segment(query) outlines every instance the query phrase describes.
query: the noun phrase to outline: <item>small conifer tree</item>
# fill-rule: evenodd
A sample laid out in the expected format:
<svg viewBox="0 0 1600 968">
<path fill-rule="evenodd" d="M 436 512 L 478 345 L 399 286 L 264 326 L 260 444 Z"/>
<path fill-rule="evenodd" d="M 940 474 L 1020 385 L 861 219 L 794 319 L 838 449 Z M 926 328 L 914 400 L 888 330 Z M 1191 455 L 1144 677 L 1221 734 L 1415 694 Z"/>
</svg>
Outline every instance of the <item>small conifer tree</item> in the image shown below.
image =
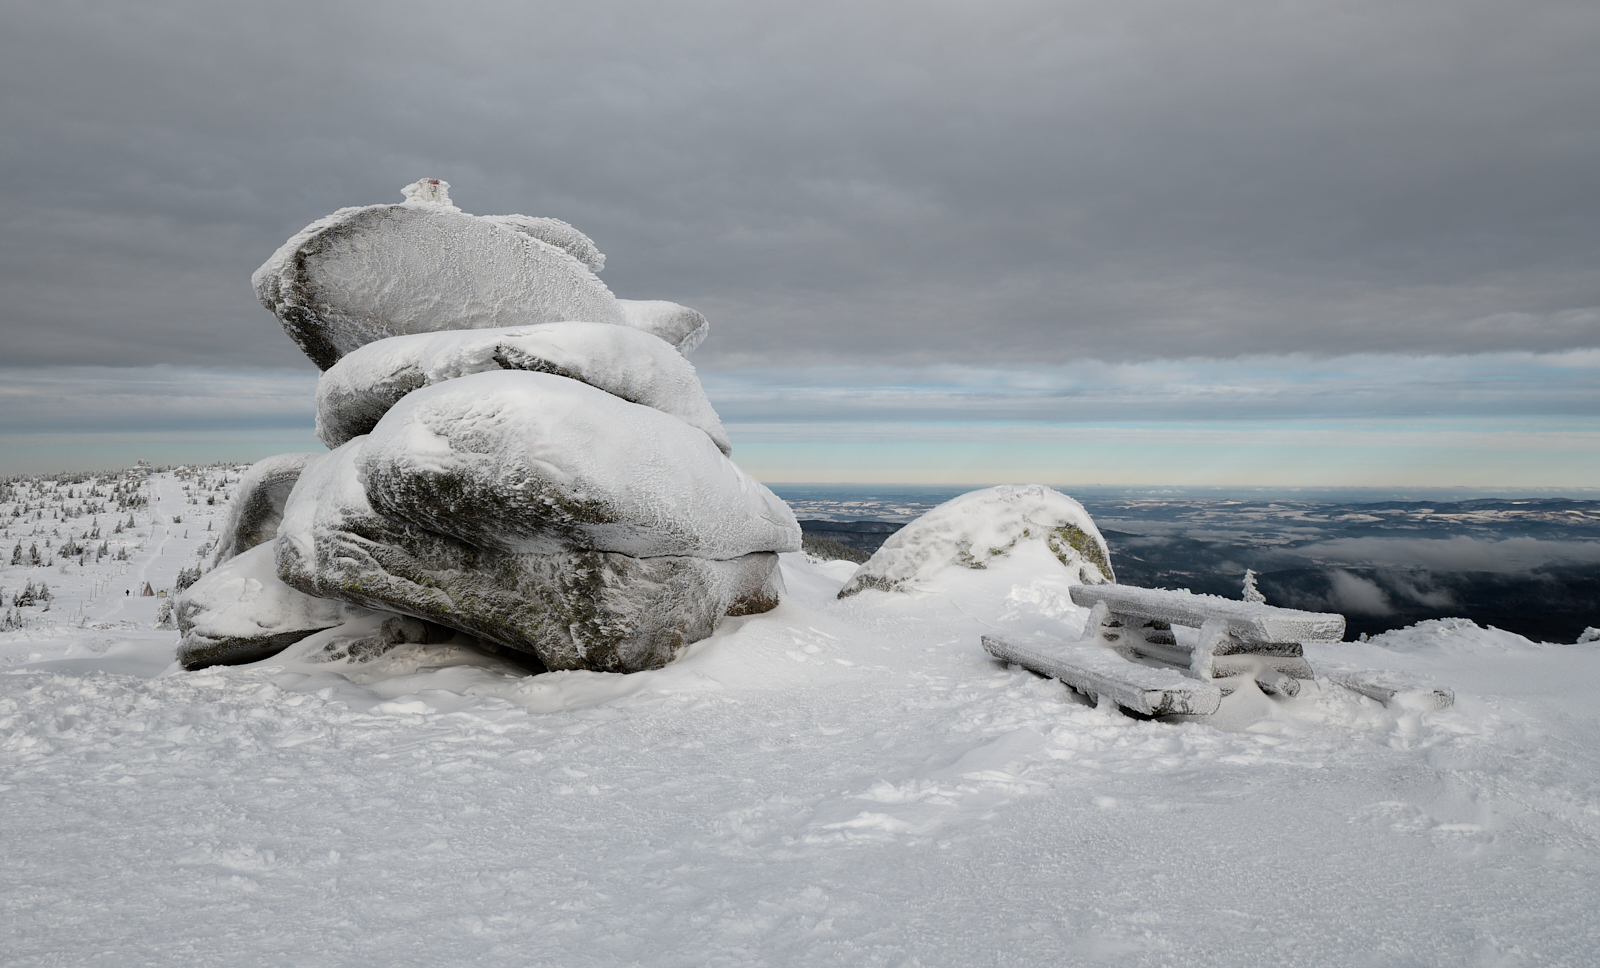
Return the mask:
<svg viewBox="0 0 1600 968">
<path fill-rule="evenodd" d="M 1244 601 L 1255 603 L 1265 603 L 1265 596 L 1257 589 L 1256 580 L 1256 575 L 1253 570 L 1247 569 L 1244 576 L 1242 597 Z"/>
</svg>

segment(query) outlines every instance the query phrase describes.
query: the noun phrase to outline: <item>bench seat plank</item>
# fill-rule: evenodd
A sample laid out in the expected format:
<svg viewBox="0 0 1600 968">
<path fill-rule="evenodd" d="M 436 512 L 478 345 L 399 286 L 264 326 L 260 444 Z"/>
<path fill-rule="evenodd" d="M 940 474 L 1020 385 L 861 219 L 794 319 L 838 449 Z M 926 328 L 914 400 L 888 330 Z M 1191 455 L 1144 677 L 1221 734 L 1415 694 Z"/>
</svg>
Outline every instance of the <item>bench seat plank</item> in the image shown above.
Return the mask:
<svg viewBox="0 0 1600 968">
<path fill-rule="evenodd" d="M 1016 644 L 985 634 L 981 643 L 991 655 L 1058 680 L 1091 697 L 1106 696 L 1122 707 L 1147 715 L 1189 714 L 1208 715 L 1220 708 L 1222 691 L 1210 683 L 1187 677 L 1173 670 L 1149 667 L 1128 661 L 1110 649 L 1094 644 L 1063 642 Z"/>
<path fill-rule="evenodd" d="M 1288 609 L 1184 591 L 1142 588 L 1115 584 L 1073 586 L 1069 591 L 1072 601 L 1084 608 L 1103 603 L 1113 615 L 1135 616 L 1147 620 L 1197 627 L 1209 620 L 1224 621 L 1228 633 L 1246 642 L 1273 642 L 1340 641 L 1344 635 L 1345 621 L 1343 615 Z"/>
</svg>

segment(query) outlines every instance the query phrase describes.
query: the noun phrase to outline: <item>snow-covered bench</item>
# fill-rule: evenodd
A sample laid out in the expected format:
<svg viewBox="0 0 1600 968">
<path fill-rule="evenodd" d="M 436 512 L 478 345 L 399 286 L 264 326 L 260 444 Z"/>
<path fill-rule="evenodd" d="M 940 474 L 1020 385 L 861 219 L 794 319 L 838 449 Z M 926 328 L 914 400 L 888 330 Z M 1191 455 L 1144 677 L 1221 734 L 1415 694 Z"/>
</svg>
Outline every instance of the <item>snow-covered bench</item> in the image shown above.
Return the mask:
<svg viewBox="0 0 1600 968">
<path fill-rule="evenodd" d="M 1295 695 L 1299 691 L 1298 680 L 1314 677 L 1303 655 L 1303 641 L 1338 642 L 1343 636 L 1346 621 L 1342 615 L 1280 608 L 1257 602 L 1239 601 L 1181 591 L 1114 585 L 1075 585 L 1069 592 L 1076 605 L 1092 608 L 1083 634 L 1132 657 L 1150 659 L 1186 670 L 1199 681 L 1250 674 L 1265 692 Z M 1191 647 L 1179 643 L 1170 628 L 1174 625 L 1199 628 L 1198 642 Z"/>
<path fill-rule="evenodd" d="M 1148 715 L 1183 713 L 1204 715 L 1214 713 L 1239 676 L 1250 676 L 1265 693 L 1292 696 L 1298 694 L 1300 681 L 1314 678 L 1303 651 L 1303 642 L 1341 642 L 1346 624 L 1342 615 L 1295 610 L 1186 592 L 1109 584 L 1075 586 L 1069 590 L 1074 603 L 1091 609 L 1081 640 L 1021 644 L 985 635 L 982 644 L 989 654 L 1059 680 L 1092 697 L 1106 696 L 1124 708 Z M 1426 708 L 1445 708 L 1454 701 L 1449 690 L 1387 674 L 1340 669 L 1330 677 L 1336 683 L 1387 703 L 1399 698 Z M 1175 624 L 1199 629 L 1193 645 L 1180 643 L 1171 629 Z"/>
</svg>

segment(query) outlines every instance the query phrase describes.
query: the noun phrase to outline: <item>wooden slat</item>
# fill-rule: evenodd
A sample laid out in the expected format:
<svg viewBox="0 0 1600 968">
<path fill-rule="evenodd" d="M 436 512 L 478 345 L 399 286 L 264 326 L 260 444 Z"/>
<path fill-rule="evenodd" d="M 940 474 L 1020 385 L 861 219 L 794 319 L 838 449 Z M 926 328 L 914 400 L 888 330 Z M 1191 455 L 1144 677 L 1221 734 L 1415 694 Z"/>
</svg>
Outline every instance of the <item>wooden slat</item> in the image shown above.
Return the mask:
<svg viewBox="0 0 1600 968">
<path fill-rule="evenodd" d="M 1345 623 L 1343 615 L 1287 609 L 1183 591 L 1141 588 L 1114 584 L 1072 586 L 1068 593 L 1076 604 L 1089 608 L 1103 603 L 1110 613 L 1195 627 L 1209 620 L 1225 622 L 1228 633 L 1247 642 L 1276 642 L 1337 641 L 1343 638 Z"/>
<path fill-rule="evenodd" d="M 1091 697 L 1107 696 L 1120 706 L 1147 715 L 1186 714 L 1207 715 L 1216 712 L 1223 694 L 1215 685 L 1186 677 L 1173 670 L 1149 667 L 1128 661 L 1107 648 L 1092 644 L 1063 642 L 1016 644 L 991 636 L 982 636 L 983 647 L 992 655 L 1061 681 Z"/>
<path fill-rule="evenodd" d="M 1318 660 L 1321 673 L 1334 683 L 1372 698 L 1386 705 L 1397 704 L 1404 708 L 1435 710 L 1445 709 L 1453 705 L 1454 695 L 1452 690 L 1418 678 L 1401 673 L 1362 670 L 1343 666 L 1331 666 Z"/>
</svg>

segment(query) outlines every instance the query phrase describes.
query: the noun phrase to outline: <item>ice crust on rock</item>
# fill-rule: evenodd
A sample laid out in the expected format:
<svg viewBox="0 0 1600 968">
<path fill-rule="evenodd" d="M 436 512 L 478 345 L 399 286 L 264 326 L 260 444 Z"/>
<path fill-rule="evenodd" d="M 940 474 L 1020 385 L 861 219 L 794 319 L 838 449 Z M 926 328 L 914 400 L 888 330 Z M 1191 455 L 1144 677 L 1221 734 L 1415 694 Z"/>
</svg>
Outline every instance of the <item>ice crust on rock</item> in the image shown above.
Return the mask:
<svg viewBox="0 0 1600 968">
<path fill-rule="evenodd" d="M 566 251 L 596 275 L 604 269 L 606 259 L 592 240 L 568 223 L 554 218 L 519 215 L 483 216 L 486 220 L 503 225 Z"/>
<path fill-rule="evenodd" d="M 709 331 L 709 323 L 701 313 L 688 307 L 664 300 L 630 300 L 616 300 L 621 310 L 624 324 L 651 334 L 670 344 L 681 354 L 687 356 L 703 342 Z"/>
<path fill-rule="evenodd" d="M 312 595 L 343 600 L 437 622 L 501 646 L 536 656 L 548 668 L 627 672 L 659 667 L 671 661 L 681 647 L 710 634 L 723 616 L 765 612 L 776 605 L 783 590 L 775 553 L 752 553 L 730 560 L 678 556 L 640 557 L 569 547 L 546 553 L 521 553 L 473 545 L 376 511 L 368 501 L 358 468 L 368 437 L 350 441 L 305 475 L 291 497 L 276 546 L 278 575 L 290 585 Z"/>
<path fill-rule="evenodd" d="M 585 234 L 559 219 L 519 215 L 473 216 L 450 203 L 447 182 L 425 178 L 405 188 L 403 203 L 345 208 L 312 223 L 281 246 L 251 277 L 259 301 L 277 316 L 289 335 L 323 371 L 360 345 L 391 336 L 448 330 L 481 329 L 571 320 L 627 325 L 659 337 L 687 356 L 705 337 L 709 328 L 704 316 L 691 308 L 660 300 L 618 300 L 597 276 L 606 258 Z"/>
<path fill-rule="evenodd" d="M 241 475 L 227 518 L 222 528 L 212 562 L 214 567 L 275 537 L 287 498 L 306 465 L 324 455 L 309 453 L 291 453 L 266 458 L 253 465 Z"/>
<path fill-rule="evenodd" d="M 1026 542 L 1042 545 L 1067 571 L 1070 583 L 1104 584 L 1115 581 L 1108 546 L 1086 511 L 1073 499 L 1043 485 L 1001 485 L 961 495 L 923 514 L 894 534 L 852 576 L 837 595 L 843 599 L 867 589 L 905 591 L 951 567 L 982 569 L 995 559 L 1005 557 Z"/>
<path fill-rule="evenodd" d="M 561 322 L 489 330 L 453 331 L 393 337 L 367 344 L 345 356 L 319 378 L 317 393 L 317 435 L 330 449 L 370 430 L 407 392 L 474 373 L 519 370 L 550 373 L 580 381 L 627 401 L 667 413 L 704 432 L 725 455 L 732 451 L 728 438 L 697 377 L 693 365 L 661 339 L 636 329 L 602 323 Z"/>
<path fill-rule="evenodd" d="M 701 313 L 669 301 L 618 301 L 596 276 L 606 259 L 589 237 L 561 220 L 517 215 L 480 217 L 464 213 L 450 201 L 448 183 L 430 177 L 405 187 L 403 203 L 342 209 L 295 234 L 252 276 L 257 295 L 319 369 L 317 435 L 334 453 L 255 469 L 219 562 L 269 540 L 277 580 L 295 593 L 433 622 L 483 645 L 533 656 L 522 665 L 626 672 L 655 668 L 713 630 L 722 617 L 770 610 L 782 592 L 776 553 L 800 549 L 799 525 L 784 502 L 729 461 L 730 443 L 686 356 L 709 331 Z M 365 652 L 409 643 L 395 628 L 375 640 L 369 630 L 323 637 Z M 295 618 L 298 603 L 281 616 L 296 628 L 267 636 L 276 649 L 305 623 Z M 191 618 L 209 614 L 196 598 Z"/>
<path fill-rule="evenodd" d="M 545 373 L 502 371 L 473 374 L 411 392 L 386 414 L 361 446 L 356 465 L 372 506 L 381 513 L 486 549 L 545 553 L 574 548 L 648 557 L 675 555 L 727 560 L 753 553 L 799 550 L 800 527 L 786 504 L 721 454 L 708 436 L 675 417 L 625 400 L 577 381 Z"/>
<path fill-rule="evenodd" d="M 623 313 L 612 293 L 590 269 L 564 249 L 502 223 L 438 205 L 409 203 L 347 208 L 315 222 L 286 242 L 251 278 L 260 302 L 279 317 L 287 333 L 322 370 L 357 347 L 390 336 L 445 330 L 480 329 L 569 320 L 623 324 Z"/>
<path fill-rule="evenodd" d="M 177 620 L 181 637 L 176 656 L 186 669 L 194 670 L 209 666 L 241 664 L 268 658 L 307 636 L 371 614 L 368 610 L 348 603 L 308 595 L 283 583 L 277 576 L 275 549 L 271 543 L 259 544 L 231 558 L 198 580 L 177 601 Z"/>
</svg>

